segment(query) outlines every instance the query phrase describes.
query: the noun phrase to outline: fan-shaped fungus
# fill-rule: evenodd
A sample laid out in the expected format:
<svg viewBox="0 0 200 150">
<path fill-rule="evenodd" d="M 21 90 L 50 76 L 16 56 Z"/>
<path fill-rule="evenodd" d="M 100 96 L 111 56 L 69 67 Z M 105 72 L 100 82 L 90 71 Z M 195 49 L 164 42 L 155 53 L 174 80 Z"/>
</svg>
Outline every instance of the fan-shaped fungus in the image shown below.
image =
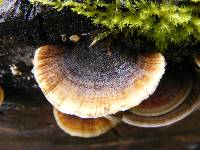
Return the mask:
<svg viewBox="0 0 200 150">
<path fill-rule="evenodd" d="M 40 47 L 36 52 L 34 59 L 34 72 L 35 78 L 47 99 L 51 103 L 61 112 L 78 116 L 84 118 L 93 118 L 105 116 L 109 114 L 113 114 L 119 111 L 123 111 L 139 104 L 153 93 L 157 86 L 165 70 L 165 59 L 160 53 L 156 52 L 147 53 L 135 55 L 135 57 L 131 57 L 125 54 L 122 49 L 114 50 L 113 51 L 112 57 L 109 57 L 106 52 L 107 51 L 102 42 L 89 49 L 89 43 L 85 42 L 79 42 L 75 48 L 71 49 L 66 49 L 48 45 Z"/>
<path fill-rule="evenodd" d="M 164 80 L 161 80 L 161 82 L 154 94 L 151 96 L 139 106 L 135 108 L 133 108 L 124 113 L 123 120 L 124 122 L 129 124 L 132 125 L 143 127 L 158 127 L 172 124 L 182 119 L 191 113 L 196 107 L 200 102 L 200 96 L 199 92 L 200 88 L 200 81 L 199 77 L 195 76 L 193 83 L 191 76 L 189 76 L 182 74 L 178 74 L 178 76 L 174 76 L 173 74 L 170 76 L 166 75 Z M 166 82 L 168 81 L 169 83 Z"/>
<path fill-rule="evenodd" d="M 71 135 L 71 136 L 86 137 L 84 138 L 95 137 L 105 133 L 118 124 L 121 120 L 121 118 L 116 116 L 111 116 L 99 118 L 80 118 L 76 116 L 72 115 L 69 115 L 62 113 L 55 108 L 54 109 L 54 116 L 57 123 L 60 128 L 65 132 Z"/>
<path fill-rule="evenodd" d="M 163 77 L 155 92 L 146 100 L 142 102 L 139 106 L 134 107 L 131 109 L 129 111 L 135 114 L 143 116 L 158 116 L 169 112 L 174 109 L 178 106 L 185 100 L 189 93 L 192 87 L 192 79 L 189 77 L 185 77 L 180 74 L 181 73 L 171 72 L 167 72 Z"/>
</svg>

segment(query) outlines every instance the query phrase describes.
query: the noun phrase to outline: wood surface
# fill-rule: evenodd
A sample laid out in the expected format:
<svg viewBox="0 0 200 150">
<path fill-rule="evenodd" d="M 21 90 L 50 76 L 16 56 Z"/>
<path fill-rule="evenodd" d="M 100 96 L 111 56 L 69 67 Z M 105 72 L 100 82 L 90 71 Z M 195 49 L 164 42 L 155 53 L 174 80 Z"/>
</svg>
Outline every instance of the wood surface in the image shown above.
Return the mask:
<svg viewBox="0 0 200 150">
<path fill-rule="evenodd" d="M 200 109 L 198 109 L 189 116 L 181 121 L 170 126 L 159 128 L 141 128 L 128 125 L 122 123 L 109 132 L 96 138 L 91 138 L 87 139 L 83 138 L 72 137 L 66 134 L 57 126 L 53 117 L 52 107 L 39 92 L 34 92 L 31 94 L 21 91 L 6 91 L 7 96 L 1 109 L 0 118 L 0 150 L 77 150 L 81 149 L 85 150 L 92 149 L 115 149 L 119 150 L 128 149 L 167 149 L 184 149 L 195 150 L 200 148 Z"/>
</svg>

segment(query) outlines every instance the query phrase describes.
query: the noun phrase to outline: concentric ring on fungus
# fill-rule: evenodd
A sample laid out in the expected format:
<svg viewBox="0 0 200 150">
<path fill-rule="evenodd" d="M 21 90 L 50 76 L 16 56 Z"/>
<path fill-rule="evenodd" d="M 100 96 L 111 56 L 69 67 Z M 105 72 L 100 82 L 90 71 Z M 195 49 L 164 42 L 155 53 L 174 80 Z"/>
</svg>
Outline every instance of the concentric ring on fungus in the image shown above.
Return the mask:
<svg viewBox="0 0 200 150">
<path fill-rule="evenodd" d="M 143 116 L 157 116 L 165 114 L 171 111 L 177 107 L 185 100 L 189 93 L 192 87 L 192 78 L 189 77 L 175 71 L 171 72 L 167 71 L 164 75 L 159 84 L 156 90 L 148 99 L 144 101 L 138 106 L 131 108 L 133 109 L 128 110 L 134 114 L 135 114 Z"/>
<path fill-rule="evenodd" d="M 1 86 L 0 87 L 0 106 L 3 102 L 4 98 L 4 92 Z"/>
<path fill-rule="evenodd" d="M 163 114 L 152 116 L 146 116 L 139 114 L 134 113 L 134 112 L 133 108 L 124 113 L 122 121 L 123 120 L 126 124 L 142 127 L 159 127 L 169 125 L 174 123 L 184 118 L 190 114 L 200 103 L 200 92 L 199 94 L 200 88 L 200 77 L 199 79 L 198 75 L 190 76 L 186 76 L 183 74 L 179 74 L 179 78 L 183 78 L 181 80 L 183 81 L 182 86 L 184 86 L 180 89 L 179 90 L 177 96 L 174 98 L 181 97 L 181 93 L 182 93 L 183 98 L 184 100 L 180 103 L 173 108 L 174 109 Z M 192 87 L 190 91 L 191 81 L 192 79 Z M 187 88 L 187 84 L 188 86 L 188 90 L 186 90 Z M 158 91 L 155 91 L 155 95 L 157 92 Z M 189 94 L 187 94 L 189 89 Z M 185 91 L 185 93 L 183 93 L 181 92 Z M 147 100 L 152 99 L 150 98 L 146 100 L 149 101 Z M 182 89 L 186 88 L 185 89 L 185 90 Z M 168 93 L 168 91 L 165 92 Z M 161 83 L 162 85 L 162 80 Z M 159 86 L 158 89 L 159 91 Z"/>
<path fill-rule="evenodd" d="M 165 70 L 165 58 L 158 52 L 154 52 L 135 55 L 135 57 L 127 55 L 122 48 L 117 48 L 113 50 L 112 57 L 108 56 L 106 52 L 107 51 L 103 43 L 100 43 L 90 48 L 88 42 L 80 42 L 72 49 L 62 48 L 54 46 L 43 46 L 37 49 L 34 59 L 34 73 L 36 80 L 48 101 L 60 111 L 64 113 L 78 116 L 84 118 L 95 118 L 105 116 L 109 114 L 114 114 L 117 112 L 126 110 L 138 105 L 152 94 L 155 90 Z"/>
<path fill-rule="evenodd" d="M 85 138 L 94 137 L 98 136 L 105 133 L 117 125 L 121 120 L 121 118 L 116 116 L 112 116 L 97 118 L 80 118 L 76 116 L 72 115 L 65 114 L 59 111 L 54 107 L 54 111 L 53 109 L 55 119 L 59 127 L 65 132 L 72 136 L 85 137 Z"/>
</svg>

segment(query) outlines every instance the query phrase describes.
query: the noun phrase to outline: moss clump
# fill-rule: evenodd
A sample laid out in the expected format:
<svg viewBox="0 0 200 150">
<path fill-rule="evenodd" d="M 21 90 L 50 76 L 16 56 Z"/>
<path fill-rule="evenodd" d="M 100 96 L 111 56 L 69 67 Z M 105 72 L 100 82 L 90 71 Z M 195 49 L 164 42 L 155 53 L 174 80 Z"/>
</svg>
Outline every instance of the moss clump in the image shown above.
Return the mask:
<svg viewBox="0 0 200 150">
<path fill-rule="evenodd" d="M 3 0 L 0 0 L 0 8 L 3 4 Z"/>
<path fill-rule="evenodd" d="M 141 35 L 146 37 L 154 42 L 160 51 L 165 50 L 170 43 L 179 45 L 183 42 L 188 42 L 192 39 L 200 42 L 200 0 L 193 0 L 189 2 L 180 4 L 173 2 L 164 2 L 160 3 L 156 2 L 150 2 L 146 0 L 125 0 L 124 2 L 120 0 L 116 0 L 108 2 L 104 0 L 85 0 L 81 3 L 72 1 L 51 0 L 32 0 L 32 2 L 38 2 L 52 6 L 59 10 L 64 9 L 62 8 L 67 7 L 78 14 L 83 15 L 91 19 L 95 25 L 101 25 L 107 28 L 106 33 L 102 33 L 94 40 L 96 41 L 105 37 L 110 34 L 122 32 L 126 35 L 131 34 L 135 36 Z"/>
</svg>

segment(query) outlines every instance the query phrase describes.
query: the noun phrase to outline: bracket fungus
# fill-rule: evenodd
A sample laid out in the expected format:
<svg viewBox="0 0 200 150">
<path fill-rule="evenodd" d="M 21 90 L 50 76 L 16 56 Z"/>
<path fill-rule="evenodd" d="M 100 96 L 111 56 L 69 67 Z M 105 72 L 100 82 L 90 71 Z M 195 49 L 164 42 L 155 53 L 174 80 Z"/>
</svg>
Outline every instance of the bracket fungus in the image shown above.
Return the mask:
<svg viewBox="0 0 200 150">
<path fill-rule="evenodd" d="M 158 52 L 145 53 L 132 56 L 127 55 L 124 51 L 125 48 L 114 48 L 112 57 L 108 57 L 104 43 L 99 43 L 92 47 L 89 47 L 89 42 L 79 42 L 76 46 L 70 49 L 68 48 L 62 48 L 55 46 L 43 46 L 37 49 L 34 59 L 34 73 L 36 80 L 47 99 L 53 106 L 63 113 L 74 115 L 84 118 L 95 118 L 117 113 L 117 112 L 126 110 L 138 105 L 152 94 L 155 90 L 165 70 L 166 63 L 163 55 Z"/>
<path fill-rule="evenodd" d="M 189 93 L 192 87 L 192 80 L 190 77 L 184 76 L 180 77 L 181 75 L 180 73 L 174 72 L 166 72 L 161 80 L 161 81 L 156 90 L 147 100 L 142 102 L 139 106 L 134 107 L 131 109 L 129 111 L 135 114 L 143 116 L 158 116 L 169 112 L 177 107 L 185 100 Z"/>
<path fill-rule="evenodd" d="M 0 106 L 3 102 L 4 98 L 4 92 L 1 86 L 0 87 Z"/>
<path fill-rule="evenodd" d="M 200 86 L 200 80 L 198 76 L 187 75 L 183 74 L 173 75 L 166 74 L 161 81 L 160 84 L 153 95 L 151 96 L 139 106 L 136 107 L 131 109 L 126 112 L 124 112 L 123 119 L 122 119 L 125 123 L 136 126 L 145 127 L 157 127 L 169 125 L 178 121 L 184 118 L 188 115 L 199 105 L 200 101 L 200 92 L 199 94 Z"/>
<path fill-rule="evenodd" d="M 110 116 L 98 118 L 82 118 L 72 115 L 65 114 L 59 111 L 54 107 L 54 109 L 53 111 L 55 119 L 59 127 L 65 132 L 72 136 L 85 137 L 85 138 L 94 137 L 98 136 L 105 133 L 117 125 L 121 120 L 121 118 L 117 116 Z"/>
</svg>

